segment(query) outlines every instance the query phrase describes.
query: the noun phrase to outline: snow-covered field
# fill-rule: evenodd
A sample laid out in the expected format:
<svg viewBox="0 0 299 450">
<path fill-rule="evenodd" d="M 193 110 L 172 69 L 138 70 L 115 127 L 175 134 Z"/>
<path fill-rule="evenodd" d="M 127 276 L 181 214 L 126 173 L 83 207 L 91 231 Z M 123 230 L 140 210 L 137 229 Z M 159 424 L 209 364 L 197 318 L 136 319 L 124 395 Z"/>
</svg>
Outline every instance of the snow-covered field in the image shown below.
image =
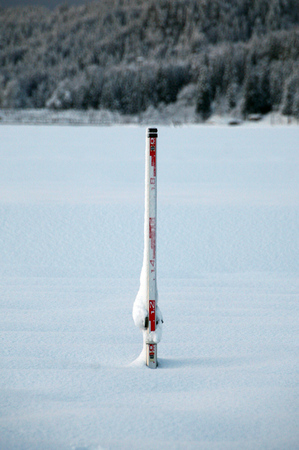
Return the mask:
<svg viewBox="0 0 299 450">
<path fill-rule="evenodd" d="M 142 336 L 132 320 L 132 306 L 138 290 L 143 253 L 144 175 L 145 128 L 131 126 L 111 127 L 2 126 L 0 132 L 0 449 L 29 449 L 299 449 L 298 361 L 299 283 L 299 127 L 229 127 L 198 126 L 175 128 L 159 127 L 158 152 L 158 270 L 159 303 L 164 317 L 163 339 L 158 346 L 159 368 L 153 371 L 136 361 L 142 348 Z"/>
</svg>

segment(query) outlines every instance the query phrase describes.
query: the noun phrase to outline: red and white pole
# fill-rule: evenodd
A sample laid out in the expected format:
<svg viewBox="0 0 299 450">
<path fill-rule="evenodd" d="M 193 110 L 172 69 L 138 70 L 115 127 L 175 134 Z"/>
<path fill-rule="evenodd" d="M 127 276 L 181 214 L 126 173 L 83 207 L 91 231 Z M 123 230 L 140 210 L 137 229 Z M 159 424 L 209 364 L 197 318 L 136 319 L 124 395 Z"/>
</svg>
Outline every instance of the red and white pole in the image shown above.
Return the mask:
<svg viewBox="0 0 299 450">
<path fill-rule="evenodd" d="M 146 363 L 149 368 L 157 368 L 157 344 L 152 342 L 150 333 L 156 331 L 156 311 L 157 295 L 156 272 L 156 259 L 157 255 L 156 246 L 157 214 L 157 144 L 158 130 L 155 128 L 147 128 L 146 147 L 146 204 L 147 212 L 146 217 L 148 217 L 148 230 L 146 230 L 148 238 L 148 260 L 146 265 L 148 273 L 146 278 L 148 282 L 147 290 L 148 308 L 148 325 L 146 341 Z"/>
</svg>

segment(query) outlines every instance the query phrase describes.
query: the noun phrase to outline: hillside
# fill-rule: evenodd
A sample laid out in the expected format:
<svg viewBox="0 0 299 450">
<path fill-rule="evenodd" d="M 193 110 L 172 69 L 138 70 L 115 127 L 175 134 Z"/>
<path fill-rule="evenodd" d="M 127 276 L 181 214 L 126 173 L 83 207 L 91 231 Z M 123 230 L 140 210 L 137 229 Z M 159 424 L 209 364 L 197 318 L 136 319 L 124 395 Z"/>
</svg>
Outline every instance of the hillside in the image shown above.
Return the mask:
<svg viewBox="0 0 299 450">
<path fill-rule="evenodd" d="M 266 113 L 272 111 L 280 111 L 287 115 L 299 116 L 299 0 L 237 0 L 208 2 L 204 0 L 160 0 L 156 1 L 134 0 L 104 0 L 79 6 L 61 6 L 53 10 L 40 7 L 33 7 L 0 9 L 0 108 L 106 109 L 126 114 L 136 114 L 149 108 L 176 102 L 179 95 L 194 108 L 200 117 L 205 120 L 212 112 L 229 113 L 242 116 L 253 113 Z"/>
</svg>

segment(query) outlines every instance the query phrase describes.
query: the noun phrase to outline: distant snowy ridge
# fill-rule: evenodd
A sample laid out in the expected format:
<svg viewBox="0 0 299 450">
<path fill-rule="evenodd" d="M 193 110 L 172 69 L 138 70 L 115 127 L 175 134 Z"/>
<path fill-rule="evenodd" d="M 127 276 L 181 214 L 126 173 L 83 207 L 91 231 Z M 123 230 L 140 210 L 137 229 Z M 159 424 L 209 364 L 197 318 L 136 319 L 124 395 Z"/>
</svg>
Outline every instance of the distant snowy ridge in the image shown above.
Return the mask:
<svg viewBox="0 0 299 450">
<path fill-rule="evenodd" d="M 179 99 L 177 102 L 167 105 L 162 104 L 155 108 L 151 106 L 145 111 L 137 115 L 125 115 L 118 112 L 104 109 L 83 111 L 81 110 L 69 110 L 59 111 L 44 109 L 0 109 L 0 124 L 8 124 L 73 125 L 126 125 L 130 124 L 141 125 L 146 125 L 153 123 L 160 125 L 180 125 L 197 124 L 220 125 L 246 125 L 251 124 L 255 126 L 267 124 L 275 126 L 284 125 L 299 125 L 299 120 L 290 116 L 288 117 L 278 112 L 273 112 L 263 115 L 249 116 L 248 120 L 243 120 L 238 116 L 223 114 L 213 114 L 205 123 L 195 111 L 195 105 L 186 104 L 184 100 Z"/>
</svg>

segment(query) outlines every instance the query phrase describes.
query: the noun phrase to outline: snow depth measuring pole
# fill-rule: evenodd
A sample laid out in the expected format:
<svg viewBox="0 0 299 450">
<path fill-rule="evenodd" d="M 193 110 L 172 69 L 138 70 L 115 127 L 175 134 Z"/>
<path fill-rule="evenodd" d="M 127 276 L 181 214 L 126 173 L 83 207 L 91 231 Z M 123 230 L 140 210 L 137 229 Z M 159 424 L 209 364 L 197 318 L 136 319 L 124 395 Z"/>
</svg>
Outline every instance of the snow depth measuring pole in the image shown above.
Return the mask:
<svg viewBox="0 0 299 450">
<path fill-rule="evenodd" d="M 156 238 L 157 216 L 157 162 L 156 155 L 158 131 L 156 128 L 147 128 L 146 147 L 146 204 L 146 217 L 148 217 L 148 247 L 147 276 L 148 284 L 147 288 L 148 310 L 148 328 L 147 330 L 148 338 L 146 342 L 146 365 L 151 368 L 157 368 L 157 343 L 151 342 L 150 333 L 156 330 L 156 297 L 157 293 L 156 278 Z"/>
</svg>

